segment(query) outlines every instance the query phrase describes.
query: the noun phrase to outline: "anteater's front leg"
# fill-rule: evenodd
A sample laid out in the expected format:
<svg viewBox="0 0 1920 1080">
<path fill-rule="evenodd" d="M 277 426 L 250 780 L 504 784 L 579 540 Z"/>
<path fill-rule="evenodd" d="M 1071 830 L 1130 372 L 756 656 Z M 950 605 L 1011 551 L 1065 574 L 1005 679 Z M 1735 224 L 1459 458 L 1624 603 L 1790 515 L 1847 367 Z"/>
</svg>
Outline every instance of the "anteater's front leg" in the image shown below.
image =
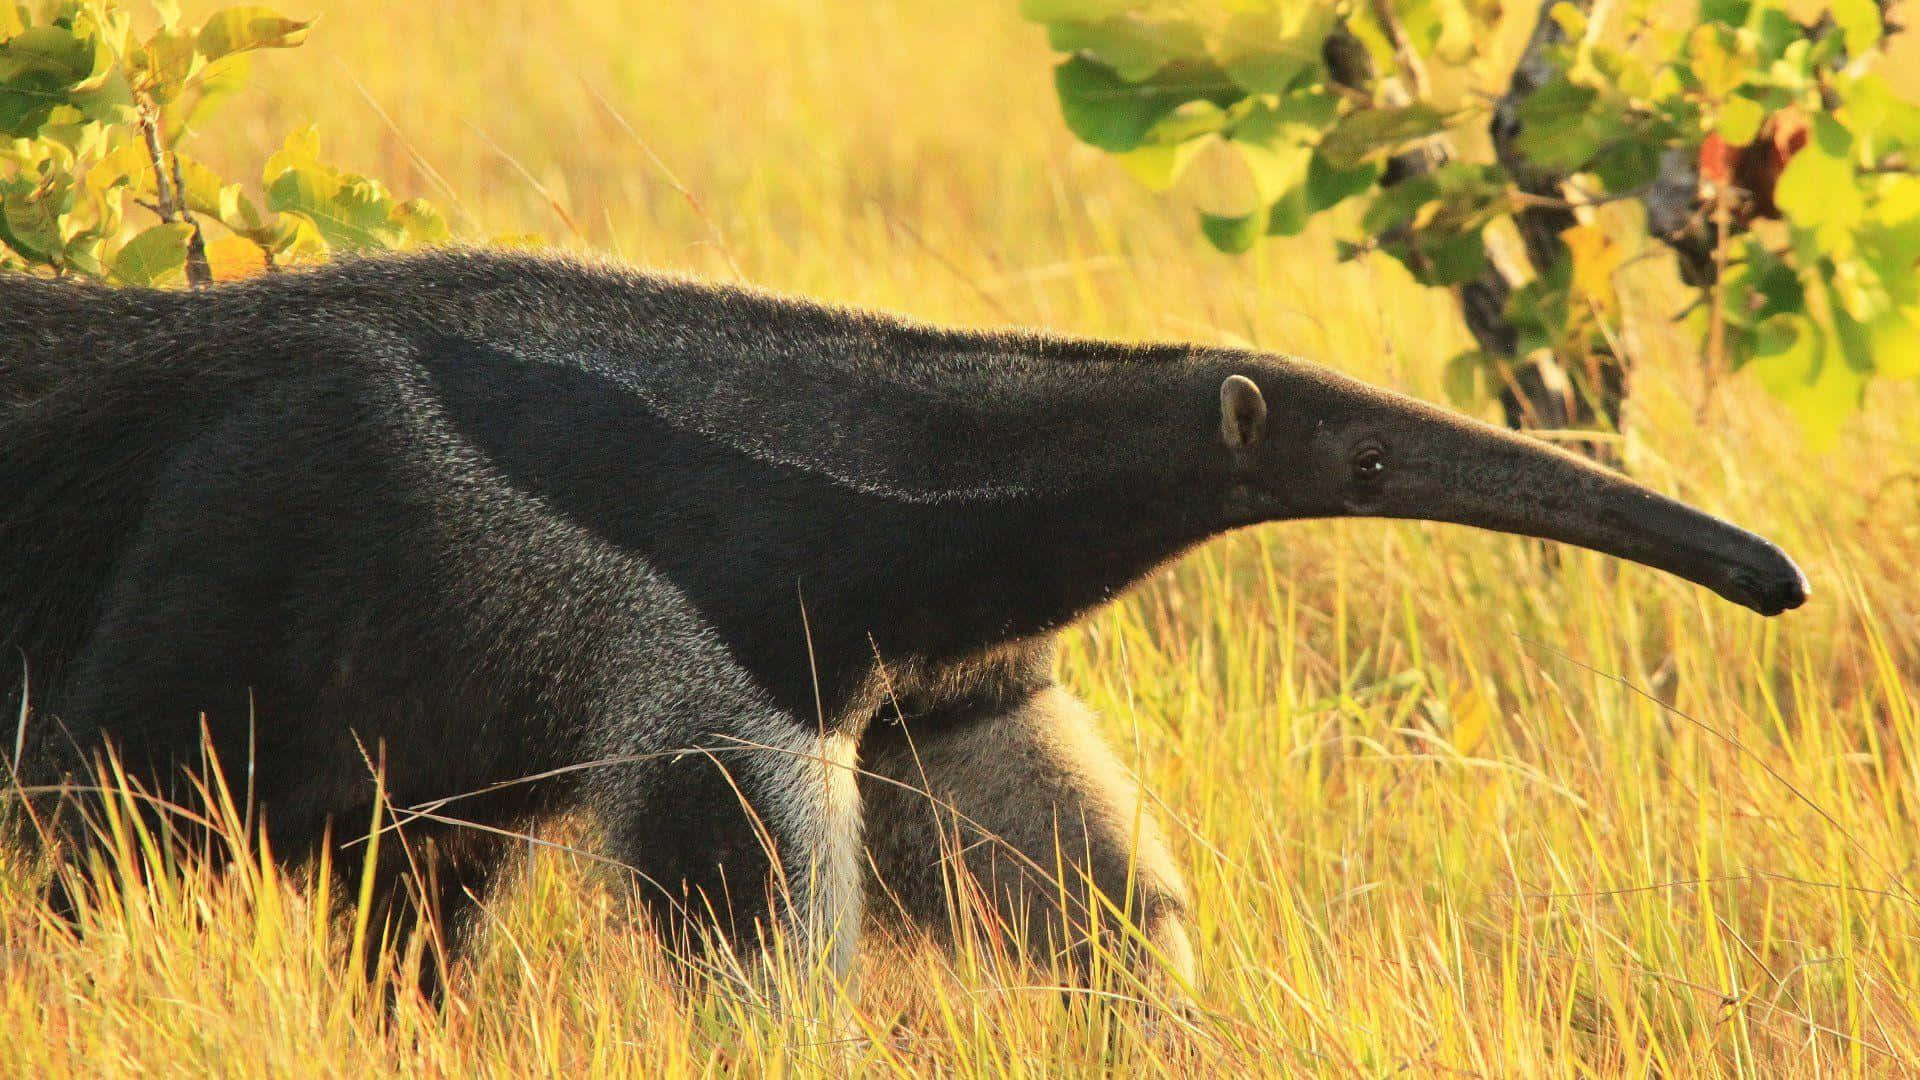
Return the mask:
<svg viewBox="0 0 1920 1080">
<path fill-rule="evenodd" d="M 871 907 L 878 917 L 898 919 L 945 939 L 975 919 L 953 907 L 973 896 L 1007 940 L 1032 960 L 1066 962 L 1085 976 L 1097 938 L 1108 956 L 1156 982 L 1167 973 L 1189 983 L 1193 962 L 1187 931 L 1185 886 L 1154 820 L 1142 805 L 1140 793 L 1097 733 L 1089 710 L 1064 689 L 1049 686 L 1006 711 L 940 714 L 895 723 L 875 722 L 863 740 L 862 759 L 867 848 L 879 880 Z"/>
<path fill-rule="evenodd" d="M 813 730 L 782 714 L 717 710 L 703 723 L 687 724 L 671 737 L 654 736 L 610 755 L 616 763 L 604 771 L 593 799 L 609 828 L 612 856 L 634 872 L 640 896 L 668 938 L 699 947 L 721 941 L 745 960 L 776 946 L 785 949 L 803 977 L 850 975 L 863 912 L 863 878 L 860 867 L 860 814 L 853 736 Z"/>
</svg>

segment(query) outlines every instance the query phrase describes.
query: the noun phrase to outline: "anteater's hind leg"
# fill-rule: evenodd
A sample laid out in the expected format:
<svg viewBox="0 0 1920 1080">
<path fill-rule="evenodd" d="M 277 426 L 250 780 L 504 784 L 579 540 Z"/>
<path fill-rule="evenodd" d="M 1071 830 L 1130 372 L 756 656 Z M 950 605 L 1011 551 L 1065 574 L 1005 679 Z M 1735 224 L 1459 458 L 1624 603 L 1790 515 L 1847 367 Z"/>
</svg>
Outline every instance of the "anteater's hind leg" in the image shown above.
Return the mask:
<svg viewBox="0 0 1920 1080">
<path fill-rule="evenodd" d="M 1189 982 L 1193 963 L 1187 930 L 1185 885 L 1139 792 L 1099 736 L 1087 709 L 1064 689 L 1050 686 L 1005 713 L 934 715 L 898 723 L 876 722 L 865 737 L 862 760 L 867 849 L 878 879 L 872 910 L 945 939 L 972 921 L 965 898 L 976 897 L 1003 938 L 1032 961 L 1064 962 L 1086 976 L 1097 937 L 1105 954 L 1156 984 L 1169 972 Z"/>
</svg>

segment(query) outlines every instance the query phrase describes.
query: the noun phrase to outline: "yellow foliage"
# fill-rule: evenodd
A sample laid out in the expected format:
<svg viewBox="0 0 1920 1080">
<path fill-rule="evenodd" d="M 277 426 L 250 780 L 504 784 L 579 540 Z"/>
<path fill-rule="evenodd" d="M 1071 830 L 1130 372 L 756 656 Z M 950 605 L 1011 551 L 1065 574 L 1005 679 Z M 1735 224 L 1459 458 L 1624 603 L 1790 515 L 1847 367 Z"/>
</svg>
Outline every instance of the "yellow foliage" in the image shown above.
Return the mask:
<svg viewBox="0 0 1920 1080">
<path fill-rule="evenodd" d="M 213 278 L 217 281 L 235 280 L 251 276 L 265 270 L 267 264 L 262 249 L 250 240 L 234 235 L 224 235 L 206 243 L 206 254 Z"/>
<path fill-rule="evenodd" d="M 1613 277 L 1626 257 L 1625 247 L 1608 228 L 1598 224 L 1579 224 L 1564 230 L 1560 236 L 1568 247 L 1572 262 L 1571 300 L 1576 303 L 1587 303 L 1600 312 L 1610 312 L 1617 306 Z"/>
</svg>

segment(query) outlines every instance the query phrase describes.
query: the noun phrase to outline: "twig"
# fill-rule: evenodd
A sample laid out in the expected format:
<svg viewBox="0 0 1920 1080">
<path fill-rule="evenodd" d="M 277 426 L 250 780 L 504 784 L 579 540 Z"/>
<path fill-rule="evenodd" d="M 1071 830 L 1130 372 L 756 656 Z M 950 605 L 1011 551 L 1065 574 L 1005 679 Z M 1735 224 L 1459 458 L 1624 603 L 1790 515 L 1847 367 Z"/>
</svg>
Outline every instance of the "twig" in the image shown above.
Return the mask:
<svg viewBox="0 0 1920 1080">
<path fill-rule="evenodd" d="M 475 221 L 475 217 L 458 192 L 417 148 L 377 100 L 344 62 L 336 60 L 337 65 L 366 103 L 383 122 L 418 168 L 441 190 L 445 193 L 462 215 L 470 222 Z"/>
<path fill-rule="evenodd" d="M 190 285 L 195 288 L 204 287 L 212 283 L 213 278 L 205 247 L 203 232 L 188 203 L 181 171 L 179 154 L 173 153 L 170 157 L 176 199 L 182 219 L 193 228 L 188 238 L 186 257 L 186 272 Z"/>
<path fill-rule="evenodd" d="M 585 240 L 584 235 L 570 214 L 552 193 L 517 159 L 503 148 L 483 130 L 471 122 L 462 120 L 465 126 L 518 172 L 536 192 L 545 199 L 549 207 L 577 239 Z"/>
<path fill-rule="evenodd" d="M 735 259 L 719 226 L 706 212 L 697 197 L 680 180 L 669 166 L 614 105 L 583 75 L 577 75 L 582 85 L 640 148 L 666 181 L 683 199 L 695 215 L 708 229 L 714 247 L 726 262 L 735 280 L 746 281 L 746 276 Z"/>
<path fill-rule="evenodd" d="M 1373 15 L 1389 38 L 1394 49 L 1396 62 L 1408 81 L 1406 88 L 1416 99 L 1430 97 L 1430 82 L 1424 66 L 1405 29 L 1389 0 L 1372 0 L 1370 5 Z"/>
<path fill-rule="evenodd" d="M 1710 310 L 1704 387 L 1696 413 L 1696 423 L 1705 425 L 1718 382 L 1726 367 L 1725 354 L 1725 303 L 1726 297 L 1725 274 L 1732 230 L 1731 193 L 1727 184 L 1715 184 L 1713 218 L 1716 234 L 1713 255 L 1715 275 L 1709 291 Z"/>
<path fill-rule="evenodd" d="M 136 107 L 136 126 L 140 129 L 154 174 L 157 205 L 150 207 L 168 224 L 185 222 L 192 228 L 188 243 L 185 269 L 190 286 L 197 289 L 212 284 L 212 275 L 206 255 L 200 226 L 187 207 L 177 154 L 170 156 L 162 144 L 152 102 L 142 95 Z"/>
</svg>

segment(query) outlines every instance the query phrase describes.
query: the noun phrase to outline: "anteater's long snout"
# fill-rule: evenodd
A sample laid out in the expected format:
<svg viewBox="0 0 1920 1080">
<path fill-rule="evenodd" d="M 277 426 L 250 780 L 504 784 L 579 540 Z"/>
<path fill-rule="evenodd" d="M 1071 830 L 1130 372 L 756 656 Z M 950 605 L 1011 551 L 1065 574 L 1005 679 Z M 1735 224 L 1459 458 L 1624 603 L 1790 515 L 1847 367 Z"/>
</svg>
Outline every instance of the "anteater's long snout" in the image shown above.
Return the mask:
<svg viewBox="0 0 1920 1080">
<path fill-rule="evenodd" d="M 1724 598 L 1771 617 L 1804 604 L 1810 595 L 1809 583 L 1799 566 L 1771 541 L 1692 507 L 1622 481 L 1623 491 L 1599 497 L 1614 520 L 1608 531 L 1624 556 L 1671 572 L 1713 590 Z"/>
<path fill-rule="evenodd" d="M 1414 452 L 1404 486 L 1389 484 L 1378 515 L 1442 520 L 1568 543 L 1638 562 L 1695 582 L 1768 617 L 1803 605 L 1811 592 L 1806 577 L 1794 561 L 1767 539 L 1657 492 L 1579 456 L 1520 435 L 1435 410 L 1404 427 Z"/>
</svg>

